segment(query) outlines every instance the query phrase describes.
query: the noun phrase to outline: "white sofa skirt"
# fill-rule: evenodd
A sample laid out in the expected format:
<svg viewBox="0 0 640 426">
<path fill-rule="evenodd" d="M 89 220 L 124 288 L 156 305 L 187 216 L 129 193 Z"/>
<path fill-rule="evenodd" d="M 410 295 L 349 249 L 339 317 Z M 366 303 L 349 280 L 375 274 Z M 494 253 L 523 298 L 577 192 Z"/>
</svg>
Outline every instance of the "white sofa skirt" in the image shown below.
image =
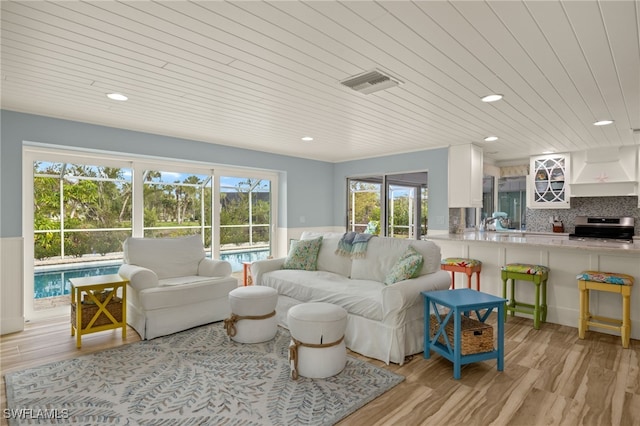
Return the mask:
<svg viewBox="0 0 640 426">
<path fill-rule="evenodd" d="M 407 356 L 423 352 L 424 338 L 424 304 L 417 304 L 407 310 L 404 323 L 396 327 L 392 327 L 381 322 L 354 315 L 348 313 L 345 335 L 345 344 L 351 350 L 365 356 L 383 361 L 387 364 L 391 362 L 403 365 Z M 278 324 L 288 329 L 287 318 L 288 311 L 291 307 L 304 302 L 283 295 L 279 295 L 276 311 Z"/>
</svg>

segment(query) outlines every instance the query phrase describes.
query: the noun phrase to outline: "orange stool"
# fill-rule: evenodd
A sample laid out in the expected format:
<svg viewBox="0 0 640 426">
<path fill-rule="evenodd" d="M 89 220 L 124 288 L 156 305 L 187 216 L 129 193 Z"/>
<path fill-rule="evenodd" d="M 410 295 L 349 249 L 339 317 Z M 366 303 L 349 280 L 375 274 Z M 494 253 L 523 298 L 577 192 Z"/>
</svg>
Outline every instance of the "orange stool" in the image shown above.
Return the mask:
<svg viewBox="0 0 640 426">
<path fill-rule="evenodd" d="M 461 272 L 466 274 L 468 278 L 468 288 L 471 288 L 471 282 L 473 273 L 476 273 L 476 290 L 480 292 L 480 274 L 482 266 L 482 262 L 476 259 L 464 258 L 446 258 L 441 260 L 441 269 L 444 270 L 450 271 L 452 276 L 452 283 L 451 288 L 455 289 L 455 272 Z"/>
<path fill-rule="evenodd" d="M 586 331 L 592 326 L 620 332 L 622 341 L 623 348 L 629 348 L 631 330 L 630 311 L 630 296 L 632 287 L 634 283 L 634 279 L 631 275 L 617 273 L 596 271 L 584 271 L 577 275 L 580 298 L 579 339 L 584 339 Z M 622 298 L 622 320 L 615 319 L 607 317 L 592 315 L 589 309 L 589 296 L 591 290 L 602 291 L 621 294 Z"/>
<path fill-rule="evenodd" d="M 251 266 L 252 262 L 243 262 L 243 286 L 248 286 L 253 285 L 253 281 L 250 268 L 251 268 Z"/>
</svg>

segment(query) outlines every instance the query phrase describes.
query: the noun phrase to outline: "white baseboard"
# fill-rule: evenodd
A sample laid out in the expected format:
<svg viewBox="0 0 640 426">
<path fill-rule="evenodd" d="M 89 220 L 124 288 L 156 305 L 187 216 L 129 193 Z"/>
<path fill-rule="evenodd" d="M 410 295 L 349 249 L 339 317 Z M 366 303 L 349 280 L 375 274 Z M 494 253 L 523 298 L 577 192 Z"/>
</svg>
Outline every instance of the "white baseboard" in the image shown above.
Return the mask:
<svg viewBox="0 0 640 426">
<path fill-rule="evenodd" d="M 11 333 L 23 331 L 24 329 L 24 321 L 25 323 L 24 317 L 14 317 L 8 318 L 3 316 L 0 326 L 0 335 L 3 335 Z"/>
<path fill-rule="evenodd" d="M 5 334 L 24 330 L 24 290 L 23 267 L 23 237 L 12 237 L 10 238 L 0 238 L 0 308 L 1 319 L 0 334 Z"/>
</svg>

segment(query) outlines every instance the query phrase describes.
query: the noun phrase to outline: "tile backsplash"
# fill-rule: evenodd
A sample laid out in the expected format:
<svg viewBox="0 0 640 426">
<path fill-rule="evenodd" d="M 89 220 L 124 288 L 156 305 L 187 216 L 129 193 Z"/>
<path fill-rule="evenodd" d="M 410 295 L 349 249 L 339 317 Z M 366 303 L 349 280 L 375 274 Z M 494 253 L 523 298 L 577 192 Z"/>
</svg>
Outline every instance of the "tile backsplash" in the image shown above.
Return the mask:
<svg viewBox="0 0 640 426">
<path fill-rule="evenodd" d="M 565 233 L 573 233 L 575 228 L 574 222 L 576 216 L 627 216 L 635 218 L 635 235 L 640 237 L 640 208 L 638 208 L 638 196 L 616 196 L 614 197 L 574 197 L 570 199 L 570 209 L 527 209 L 526 214 L 526 230 L 533 232 L 552 232 L 552 224 L 548 222 L 550 217 L 555 217 L 563 222 Z"/>
</svg>

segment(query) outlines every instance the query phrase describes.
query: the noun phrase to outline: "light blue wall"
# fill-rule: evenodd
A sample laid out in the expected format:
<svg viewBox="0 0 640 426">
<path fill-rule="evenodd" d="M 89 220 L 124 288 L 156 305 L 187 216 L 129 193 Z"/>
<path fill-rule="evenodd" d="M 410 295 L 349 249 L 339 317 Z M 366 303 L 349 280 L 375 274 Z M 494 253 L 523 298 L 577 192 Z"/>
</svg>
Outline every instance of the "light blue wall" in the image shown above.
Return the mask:
<svg viewBox="0 0 640 426">
<path fill-rule="evenodd" d="M 429 174 L 429 229 L 434 230 L 446 230 L 448 213 L 447 202 L 447 148 L 335 164 L 176 138 L 1 110 L 0 120 L 0 238 L 22 236 L 22 150 L 24 141 L 51 144 L 70 149 L 76 148 L 89 149 L 118 153 L 202 162 L 275 171 L 280 173 L 278 226 L 282 228 L 326 227 L 344 227 L 346 206 L 346 178 L 352 176 L 428 170 Z"/>
<path fill-rule="evenodd" d="M 333 163 L 310 160 L 157 135 L 2 110 L 0 125 L 0 237 L 22 236 L 22 155 L 23 141 L 53 144 L 65 148 L 84 148 L 126 154 L 143 155 L 234 166 L 247 167 L 280 172 L 279 205 L 279 227 L 320 227 L 333 225 Z M 304 224 L 298 221 L 304 216 Z"/>
<path fill-rule="evenodd" d="M 346 179 L 349 177 L 368 176 L 409 172 L 428 171 L 428 215 L 429 231 L 436 230 L 448 230 L 448 148 L 430 150 L 394 155 L 390 156 L 338 163 L 335 165 L 334 176 L 334 192 L 336 196 L 334 200 L 333 221 L 336 225 L 346 226 Z"/>
</svg>

